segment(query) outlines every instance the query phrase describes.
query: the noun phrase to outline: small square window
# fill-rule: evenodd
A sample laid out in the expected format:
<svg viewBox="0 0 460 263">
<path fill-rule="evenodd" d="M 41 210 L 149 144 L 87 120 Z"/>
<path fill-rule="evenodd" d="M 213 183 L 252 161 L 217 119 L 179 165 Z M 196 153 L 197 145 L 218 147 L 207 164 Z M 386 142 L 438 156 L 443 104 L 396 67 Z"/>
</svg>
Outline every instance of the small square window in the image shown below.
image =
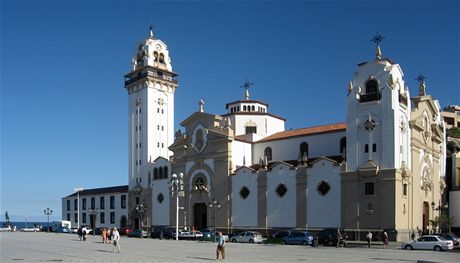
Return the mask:
<svg viewBox="0 0 460 263">
<path fill-rule="evenodd" d="M 377 151 L 377 145 L 374 143 L 372 147 L 373 148 L 372 151 L 375 152 Z"/>
<path fill-rule="evenodd" d="M 375 194 L 374 189 L 374 183 L 368 182 L 370 183 L 365 183 L 365 195 L 373 195 Z"/>
</svg>

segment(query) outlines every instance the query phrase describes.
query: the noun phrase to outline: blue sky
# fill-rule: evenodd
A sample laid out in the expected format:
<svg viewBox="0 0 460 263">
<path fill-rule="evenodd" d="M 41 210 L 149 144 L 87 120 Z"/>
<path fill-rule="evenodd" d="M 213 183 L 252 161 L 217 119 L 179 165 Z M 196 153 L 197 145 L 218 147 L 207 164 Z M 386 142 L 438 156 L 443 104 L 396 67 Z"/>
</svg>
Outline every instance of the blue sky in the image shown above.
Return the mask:
<svg viewBox="0 0 460 263">
<path fill-rule="evenodd" d="M 460 1 L 409 1 L 402 3 L 386 1 L 268 1 L 207 1 L 168 2 L 140 1 L 29 1 L 3 0 L 1 6 L 1 216 L 7 210 L 13 220 L 23 221 L 27 214 L 32 221 L 47 221 L 42 210 L 48 207 L 55 211 L 55 218 L 61 218 L 61 198 L 72 193 L 74 187 L 94 188 L 127 184 L 127 94 L 124 88 L 124 76 L 130 69 L 130 62 L 138 42 L 147 36 L 149 24 L 153 24 L 155 36 L 167 43 L 172 57 L 173 70 L 179 74 L 179 87 L 176 92 L 175 126 L 197 109 L 199 99 L 204 98 L 206 112 L 224 114 L 226 103 L 243 98 L 244 92 L 240 87 L 246 78 L 255 83 L 250 92 L 252 98 L 270 103 L 270 112 L 287 118 L 286 129 L 341 122 L 345 120 L 345 105 L 346 87 L 359 63 L 373 59 L 375 46 L 370 40 L 377 31 L 386 37 L 381 45 L 383 54 L 401 65 L 412 96 L 417 95 L 417 83 L 414 79 L 421 71 L 427 78 L 427 92 L 440 101 L 441 105 L 460 104 Z"/>
</svg>

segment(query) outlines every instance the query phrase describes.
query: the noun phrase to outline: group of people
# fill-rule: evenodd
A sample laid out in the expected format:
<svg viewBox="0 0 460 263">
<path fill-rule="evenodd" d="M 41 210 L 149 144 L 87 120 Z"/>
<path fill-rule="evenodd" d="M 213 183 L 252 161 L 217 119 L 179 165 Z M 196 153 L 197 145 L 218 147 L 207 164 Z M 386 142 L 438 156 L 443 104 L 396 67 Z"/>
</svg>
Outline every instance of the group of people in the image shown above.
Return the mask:
<svg viewBox="0 0 460 263">
<path fill-rule="evenodd" d="M 386 248 L 388 247 L 388 236 L 387 232 L 383 232 L 382 241 L 383 239 L 383 247 Z M 366 238 L 368 245 L 369 249 L 371 247 L 371 243 L 373 235 L 371 231 L 369 230 L 366 236 Z"/>
<path fill-rule="evenodd" d="M 113 229 L 108 229 L 104 227 L 101 232 L 102 239 L 102 243 L 106 244 L 110 244 L 113 240 L 113 252 L 115 252 L 115 250 L 119 253 L 121 253 L 120 244 L 120 235 L 116 227 L 111 228 Z M 89 232 L 84 225 L 77 230 L 77 231 L 80 241 L 85 241 L 87 240 L 87 236 Z"/>
</svg>

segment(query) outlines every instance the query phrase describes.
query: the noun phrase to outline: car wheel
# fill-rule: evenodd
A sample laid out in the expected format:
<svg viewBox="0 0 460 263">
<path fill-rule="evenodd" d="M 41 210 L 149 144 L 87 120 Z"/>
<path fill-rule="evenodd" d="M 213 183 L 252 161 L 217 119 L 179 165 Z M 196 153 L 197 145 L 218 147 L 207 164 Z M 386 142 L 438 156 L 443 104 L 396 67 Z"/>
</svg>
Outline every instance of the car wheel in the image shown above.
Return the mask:
<svg viewBox="0 0 460 263">
<path fill-rule="evenodd" d="M 254 240 L 250 239 L 249 242 L 250 243 L 254 243 Z"/>
<path fill-rule="evenodd" d="M 237 242 L 236 239 L 232 239 L 232 243 L 236 243 Z"/>
<path fill-rule="evenodd" d="M 307 242 L 306 241 L 302 241 L 302 245 L 305 246 L 307 245 Z"/>
<path fill-rule="evenodd" d="M 434 247 L 434 250 L 437 251 L 442 251 L 442 248 L 441 247 L 437 245 L 437 246 Z"/>
<path fill-rule="evenodd" d="M 413 250 L 413 247 L 410 245 L 406 245 L 405 248 L 407 250 Z"/>
</svg>

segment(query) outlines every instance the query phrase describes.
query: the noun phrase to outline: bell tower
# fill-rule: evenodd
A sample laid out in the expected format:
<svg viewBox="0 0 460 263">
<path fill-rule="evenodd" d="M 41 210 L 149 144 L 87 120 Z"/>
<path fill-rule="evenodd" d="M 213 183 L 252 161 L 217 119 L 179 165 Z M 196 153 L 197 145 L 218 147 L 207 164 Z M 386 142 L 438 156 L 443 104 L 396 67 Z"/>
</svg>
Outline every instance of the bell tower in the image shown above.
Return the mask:
<svg viewBox="0 0 460 263">
<path fill-rule="evenodd" d="M 177 79 L 177 75 L 172 69 L 171 60 L 167 46 L 163 41 L 155 38 L 151 26 L 147 37 L 136 46 L 136 50 L 132 59 L 132 67 L 130 72 L 125 75 L 125 87 L 128 93 L 128 120 L 129 184 L 129 188 L 132 189 L 136 186 L 144 188 L 149 187 L 148 183 L 149 173 L 149 163 L 153 162 L 159 157 L 165 157 L 168 161 L 171 154 L 168 148 L 173 142 L 174 138 L 174 93 L 178 85 Z"/>
</svg>

